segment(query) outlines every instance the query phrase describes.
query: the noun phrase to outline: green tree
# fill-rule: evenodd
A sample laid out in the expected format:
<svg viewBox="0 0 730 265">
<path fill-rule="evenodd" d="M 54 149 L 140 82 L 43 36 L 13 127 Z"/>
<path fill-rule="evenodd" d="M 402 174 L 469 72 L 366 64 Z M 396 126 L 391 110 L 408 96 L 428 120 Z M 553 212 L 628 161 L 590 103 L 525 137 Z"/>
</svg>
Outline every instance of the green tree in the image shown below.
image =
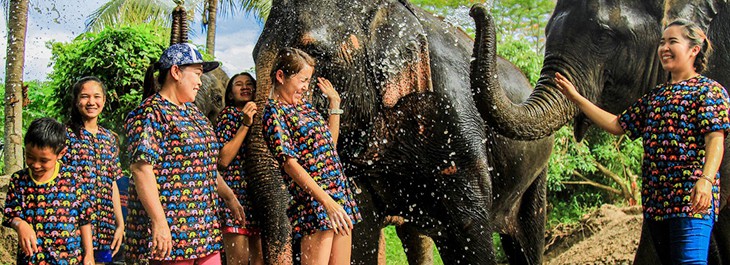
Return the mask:
<svg viewBox="0 0 730 265">
<path fill-rule="evenodd" d="M 98 33 L 84 33 L 69 43 L 51 43 L 53 71 L 49 77 L 52 86 L 56 88 L 55 95 L 59 100 L 54 103 L 54 107 L 60 110 L 60 114 L 64 117 L 68 117 L 73 103 L 71 87 L 79 78 L 86 76 L 97 76 L 108 88 L 106 105 L 100 121 L 103 126 L 117 132 L 120 136 L 124 136 L 123 122 L 128 112 L 140 102 L 146 69 L 149 63 L 157 60 L 167 45 L 163 33 L 169 32 L 165 29 L 147 25 L 139 25 L 119 28 L 107 28 Z"/>
<path fill-rule="evenodd" d="M 54 93 L 54 89 L 49 82 L 33 81 L 24 82 L 23 86 L 27 88 L 28 93 L 25 101 L 23 104 L 22 130 L 21 135 L 24 135 L 31 121 L 38 118 L 45 117 L 50 117 L 59 120 L 60 116 L 59 110 L 55 106 L 56 98 L 47 96 Z M 0 109 L 0 124 L 4 124 L 5 118 L 3 109 Z M 5 165 L 3 162 L 4 158 L 0 155 L 0 172 L 4 171 Z M 0 83 L 0 94 L 5 94 L 5 86 Z M 0 131 L 0 139 L 4 137 L 4 131 Z"/>
<path fill-rule="evenodd" d="M 2 2 L 6 15 L 6 19 L 8 27 L 7 50 L 7 57 L 5 66 L 6 74 L 5 79 L 4 108 L 5 110 L 4 115 L 4 159 L 5 169 L 10 172 L 14 172 L 21 169 L 23 164 L 22 131 L 22 118 L 17 118 L 22 116 L 23 86 L 23 74 L 28 12 L 28 0 L 3 0 Z"/>
<path fill-rule="evenodd" d="M 271 0 L 191 0 L 187 1 L 181 0 L 111 0 L 95 11 L 87 18 L 86 31 L 98 31 L 108 26 L 121 25 L 134 25 L 151 23 L 169 28 L 171 24 L 171 14 L 177 4 L 182 4 L 188 12 L 188 18 L 192 20 L 197 12 L 201 14 L 203 25 L 207 32 L 206 50 L 212 56 L 215 49 L 215 33 L 217 16 L 219 12 L 224 15 L 239 12 L 249 13 L 254 12 L 261 20 L 266 18 L 271 7 Z"/>
</svg>

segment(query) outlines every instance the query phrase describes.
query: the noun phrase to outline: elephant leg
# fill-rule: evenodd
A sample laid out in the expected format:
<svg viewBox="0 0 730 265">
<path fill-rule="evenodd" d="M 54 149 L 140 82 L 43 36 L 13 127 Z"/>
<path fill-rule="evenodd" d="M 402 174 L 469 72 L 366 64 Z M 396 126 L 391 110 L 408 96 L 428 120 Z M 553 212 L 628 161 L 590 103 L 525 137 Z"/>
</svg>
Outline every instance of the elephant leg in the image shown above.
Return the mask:
<svg viewBox="0 0 730 265">
<path fill-rule="evenodd" d="M 363 220 L 355 226 L 352 232 L 352 260 L 351 264 L 378 264 L 380 235 L 383 228 L 384 214 L 378 210 L 377 206 L 371 193 L 372 189 L 367 183 L 362 183 L 358 182 L 358 185 L 363 188 L 362 193 L 354 195 Z"/>
<path fill-rule="evenodd" d="M 445 188 L 449 190 L 459 191 L 461 195 L 452 197 L 442 201 L 440 208 L 444 210 L 442 222 L 446 228 L 438 235 L 431 235 L 436 242 L 437 248 L 445 264 L 496 264 L 493 247 L 492 235 L 493 227 L 488 209 L 491 209 L 491 195 L 489 190 L 482 194 L 466 193 L 462 191 L 479 191 L 477 188 L 464 185 L 463 187 Z"/>
<path fill-rule="evenodd" d="M 545 213 L 546 201 L 546 188 L 547 168 L 543 170 L 526 191 L 523 196 L 516 220 L 517 229 L 515 235 L 500 234 L 503 248 L 511 264 L 542 264 L 542 260 L 545 242 L 544 243 L 546 212 Z"/>
<path fill-rule="evenodd" d="M 652 242 L 651 236 L 648 230 L 646 221 L 644 221 L 642 227 L 641 236 L 638 248 L 636 252 L 633 264 L 635 265 L 650 264 L 661 264 L 661 261 L 656 251 Z"/>
<path fill-rule="evenodd" d="M 434 259 L 433 252 L 433 241 L 427 236 L 419 232 L 416 227 L 413 227 L 407 224 L 405 224 L 396 227 L 396 231 L 400 239 L 405 250 L 409 265 L 410 264 L 419 264 L 428 265 L 433 264 Z"/>
<path fill-rule="evenodd" d="M 718 222 L 716 222 L 712 232 L 712 236 L 713 240 L 711 241 L 710 252 L 708 258 L 708 264 L 723 264 L 723 261 L 730 261 L 730 238 L 730 210 L 727 206 L 721 210 L 721 211 L 718 217 Z"/>
</svg>

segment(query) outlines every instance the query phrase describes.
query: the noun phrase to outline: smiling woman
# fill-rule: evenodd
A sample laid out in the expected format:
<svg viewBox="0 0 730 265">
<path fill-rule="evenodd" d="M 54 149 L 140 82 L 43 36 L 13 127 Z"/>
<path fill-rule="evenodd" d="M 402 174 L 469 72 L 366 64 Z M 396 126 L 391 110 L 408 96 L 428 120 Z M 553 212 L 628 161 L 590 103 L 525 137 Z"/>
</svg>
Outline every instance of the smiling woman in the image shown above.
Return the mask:
<svg viewBox="0 0 730 265">
<path fill-rule="evenodd" d="M 159 70 L 158 80 L 162 88 L 148 97 L 128 115 L 126 124 L 129 154 L 134 181 L 130 182 L 127 242 L 127 260 L 151 259 L 150 264 L 165 264 L 172 261 L 220 262 L 221 238 L 217 201 L 220 194 L 237 219 L 242 219 L 242 207 L 224 181 L 218 174 L 217 159 L 220 146 L 209 121 L 192 102 L 201 84 L 201 75 L 218 67 L 219 62 L 205 62 L 195 46 L 187 44 L 173 44 L 164 51 L 159 61 L 149 67 L 145 83 L 145 91 L 154 91 L 154 71 Z M 192 181 L 180 180 L 177 172 L 188 172 Z M 174 194 L 182 194 L 181 199 L 187 199 L 175 207 L 170 202 L 179 199 Z M 184 237 L 188 240 L 186 245 L 180 242 Z M 185 152 L 191 148 L 199 152 Z"/>
</svg>

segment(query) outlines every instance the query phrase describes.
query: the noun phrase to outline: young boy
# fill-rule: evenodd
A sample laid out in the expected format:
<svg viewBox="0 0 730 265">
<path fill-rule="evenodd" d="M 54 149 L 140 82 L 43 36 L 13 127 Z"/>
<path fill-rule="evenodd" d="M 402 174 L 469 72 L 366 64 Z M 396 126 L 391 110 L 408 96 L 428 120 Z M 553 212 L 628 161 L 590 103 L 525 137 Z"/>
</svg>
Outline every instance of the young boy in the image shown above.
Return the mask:
<svg viewBox="0 0 730 265">
<path fill-rule="evenodd" d="M 91 208 L 77 179 L 77 175 L 72 167 L 64 166 L 60 161 L 66 151 L 66 131 L 65 126 L 50 118 L 41 118 L 33 121 L 27 131 L 24 141 L 27 168 L 13 174 L 9 184 L 2 225 L 13 228 L 18 233 L 19 245 L 17 256 L 17 264 L 75 264 L 94 265 L 94 260 L 90 220 Z"/>
</svg>

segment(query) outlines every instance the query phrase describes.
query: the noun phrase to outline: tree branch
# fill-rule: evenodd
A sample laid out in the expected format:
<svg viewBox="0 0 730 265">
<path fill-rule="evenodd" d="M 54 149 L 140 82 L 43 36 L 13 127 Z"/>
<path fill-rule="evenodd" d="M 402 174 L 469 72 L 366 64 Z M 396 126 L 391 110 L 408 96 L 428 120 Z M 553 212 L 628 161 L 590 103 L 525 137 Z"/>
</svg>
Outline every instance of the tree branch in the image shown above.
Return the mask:
<svg viewBox="0 0 730 265">
<path fill-rule="evenodd" d="M 566 185 L 587 185 L 602 189 L 607 191 L 618 195 L 622 195 L 622 192 L 619 190 L 606 185 L 601 184 L 593 181 L 563 181 L 562 183 Z"/>
</svg>

